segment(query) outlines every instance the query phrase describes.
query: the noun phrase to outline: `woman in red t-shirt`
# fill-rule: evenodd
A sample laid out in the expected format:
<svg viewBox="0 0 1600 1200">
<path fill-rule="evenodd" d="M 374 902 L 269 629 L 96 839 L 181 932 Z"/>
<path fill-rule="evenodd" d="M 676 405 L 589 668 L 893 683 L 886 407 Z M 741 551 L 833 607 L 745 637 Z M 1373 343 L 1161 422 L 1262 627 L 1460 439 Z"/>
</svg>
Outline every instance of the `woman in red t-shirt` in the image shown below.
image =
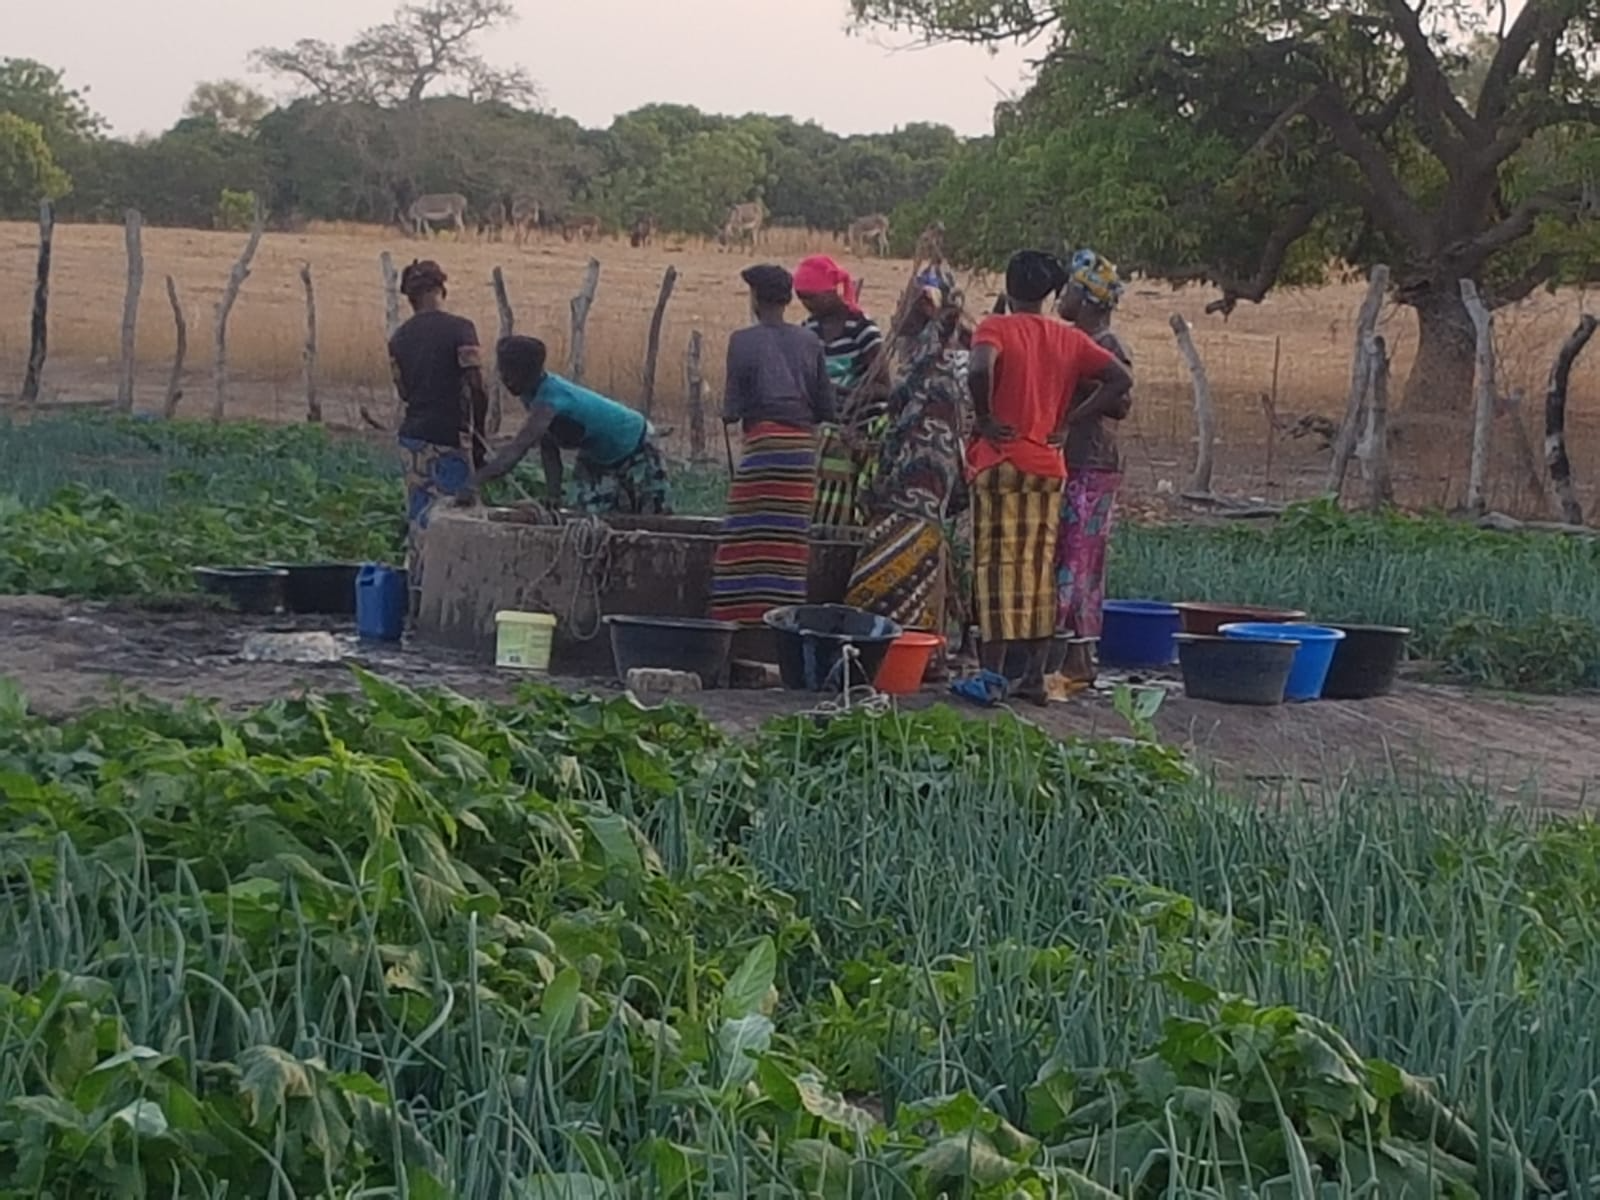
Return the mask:
<svg viewBox="0 0 1600 1200">
<path fill-rule="evenodd" d="M 1062 451 L 1069 419 L 1081 420 L 1116 407 L 1132 386 L 1127 368 L 1080 330 L 1044 313 L 1044 304 L 1068 282 L 1061 261 L 1041 251 L 1023 251 L 1013 256 L 1006 273 L 1007 313 L 986 318 L 975 333 L 968 377 L 977 422 L 966 452 L 973 507 L 975 608 L 982 639 L 983 676 L 960 692 L 994 702 L 1008 692 L 1003 672 L 1007 648 L 1015 642 L 1027 647 L 1026 666 L 1017 694 L 1038 703 L 1045 703 L 1044 666 L 1056 619 L 1055 561 L 1066 466 Z M 1072 400 L 1085 382 L 1098 385 L 1074 410 Z"/>
</svg>

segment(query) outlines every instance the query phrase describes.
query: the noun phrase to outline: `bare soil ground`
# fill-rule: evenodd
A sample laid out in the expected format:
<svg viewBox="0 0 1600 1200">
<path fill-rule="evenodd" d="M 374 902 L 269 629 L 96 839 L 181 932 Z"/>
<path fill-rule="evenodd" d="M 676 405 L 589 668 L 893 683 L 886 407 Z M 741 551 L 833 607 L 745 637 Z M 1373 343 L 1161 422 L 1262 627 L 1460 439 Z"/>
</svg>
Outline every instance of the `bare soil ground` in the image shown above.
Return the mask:
<svg viewBox="0 0 1600 1200">
<path fill-rule="evenodd" d="M 1393 696 L 1361 703 L 1323 703 L 1264 710 L 1229 708 L 1171 695 L 1156 719 L 1164 740 L 1189 747 L 1225 778 L 1254 782 L 1334 780 L 1347 771 L 1399 769 L 1418 763 L 1454 773 L 1497 790 L 1505 800 L 1570 812 L 1584 805 L 1591 786 L 1600 780 L 1600 697 L 1523 698 L 1406 683 Z M 237 709 L 305 691 L 338 692 L 356 686 L 346 665 L 281 665 L 241 660 L 246 636 L 268 630 L 320 628 L 315 622 L 253 619 L 209 612 L 169 615 L 34 597 L 0 598 L 0 674 L 18 682 L 36 713 L 58 718 L 130 693 L 174 702 L 196 697 Z M 409 684 L 445 686 L 471 696 L 510 701 L 519 679 L 477 663 L 420 649 L 374 651 L 351 646 L 352 660 L 380 674 Z M 769 717 L 805 710 L 817 699 L 778 691 L 707 692 L 691 699 L 711 718 L 733 731 L 750 731 Z M 1126 733 L 1105 695 L 1090 695 L 1021 714 L 1057 736 Z M 572 690 L 616 691 L 610 680 L 556 680 Z M 918 705 L 942 702 L 932 691 L 910 702 Z"/>
</svg>

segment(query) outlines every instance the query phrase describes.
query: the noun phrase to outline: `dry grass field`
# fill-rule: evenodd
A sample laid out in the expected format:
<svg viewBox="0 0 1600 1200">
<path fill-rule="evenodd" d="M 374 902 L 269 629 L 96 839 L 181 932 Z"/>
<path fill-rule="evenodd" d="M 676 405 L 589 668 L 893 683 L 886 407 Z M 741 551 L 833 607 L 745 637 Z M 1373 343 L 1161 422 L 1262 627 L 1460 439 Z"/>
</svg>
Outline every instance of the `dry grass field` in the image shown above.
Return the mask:
<svg viewBox="0 0 1600 1200">
<path fill-rule="evenodd" d="M 339 227 L 266 235 L 230 324 L 230 356 L 236 384 L 230 415 L 292 421 L 302 416 L 301 355 L 304 321 L 299 265 L 311 263 L 318 293 L 323 401 L 329 421 L 357 425 L 360 405 L 383 415 L 390 411 L 379 256 L 386 248 L 402 263 L 422 253 L 440 260 L 452 277 L 452 306 L 476 320 L 487 343 L 498 325 L 489 277 L 496 264 L 504 268 L 518 329 L 545 338 L 558 365 L 568 360 L 570 302 L 591 254 L 603 264 L 588 336 L 588 384 L 630 403 L 639 398 L 649 318 L 665 267 L 676 266 L 680 278 L 666 316 L 656 394 L 657 421 L 684 431 L 684 354 L 692 329 L 704 333 L 710 401 L 718 395 L 726 336 L 746 320 L 746 296 L 737 275 L 749 256 L 666 235 L 644 250 L 612 238 L 588 244 L 538 239 L 524 247 L 444 237 L 425 245 L 380 228 Z M 1133 282 L 1119 316 L 1119 329 L 1134 351 L 1139 387 L 1126 441 L 1133 483 L 1143 491 L 1184 478 L 1193 449 L 1189 382 L 1167 323 L 1174 311 L 1190 319 L 1218 402 L 1220 435 L 1217 486 L 1227 492 L 1282 497 L 1307 493 L 1327 461 L 1318 439 L 1271 432 L 1263 399 L 1274 396 L 1281 427 L 1311 413 L 1338 419 L 1348 385 L 1358 285 L 1276 293 L 1260 306 L 1243 306 L 1227 321 L 1202 313 L 1213 293 Z M 57 230 L 45 403 L 103 402 L 113 394 L 125 267 L 121 228 L 67 225 Z M 176 280 L 191 328 L 184 411 L 208 410 L 213 312 L 244 235 L 154 228 L 145 232 L 146 279 L 140 313 L 138 404 L 158 409 L 175 338 L 162 279 Z M 1523 423 L 1538 453 L 1544 380 L 1554 351 L 1582 311 L 1582 295 L 1541 295 L 1498 317 L 1503 392 L 1524 391 Z M 14 283 L 0 297 L 0 396 L 14 393 L 25 355 L 37 230 L 27 223 L 0 224 L 0 271 Z M 1466 454 L 1452 428 L 1435 424 L 1402 438 L 1395 462 L 1403 500 L 1418 505 L 1449 504 L 1465 480 Z M 790 263 L 807 252 L 832 251 L 864 277 L 868 311 L 890 308 L 910 264 L 852 258 L 827 236 L 774 229 L 760 254 Z M 1576 471 L 1592 503 L 1600 457 L 1600 350 L 1592 350 L 1575 378 L 1571 407 Z M 1498 422 L 1492 500 L 1509 510 L 1528 510 L 1523 461 L 1506 414 Z M 1415 326 L 1406 310 L 1388 309 L 1382 328 L 1396 357 L 1396 396 L 1415 348 Z M 995 290 L 993 280 L 969 280 L 970 302 L 986 307 Z"/>
</svg>

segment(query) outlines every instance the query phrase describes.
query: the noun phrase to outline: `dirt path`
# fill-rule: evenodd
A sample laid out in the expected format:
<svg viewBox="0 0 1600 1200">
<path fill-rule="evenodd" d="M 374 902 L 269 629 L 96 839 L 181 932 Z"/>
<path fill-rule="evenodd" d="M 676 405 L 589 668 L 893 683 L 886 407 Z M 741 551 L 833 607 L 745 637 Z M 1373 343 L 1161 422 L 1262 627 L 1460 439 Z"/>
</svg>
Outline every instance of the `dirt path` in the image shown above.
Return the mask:
<svg viewBox="0 0 1600 1200">
<path fill-rule="evenodd" d="M 1421 761 L 1484 781 L 1514 802 L 1537 793 L 1541 804 L 1566 811 L 1578 807 L 1600 777 L 1600 697 L 1530 698 L 1500 696 L 1408 684 L 1389 697 L 1361 703 L 1322 703 L 1265 710 L 1233 708 L 1171 696 L 1156 718 L 1164 739 L 1191 747 L 1226 774 L 1269 779 L 1331 778 L 1354 767 Z M 18 682 L 37 713 L 58 718 L 130 691 L 169 701 L 197 697 L 238 708 L 307 690 L 339 691 L 355 686 L 344 664 L 294 665 L 247 661 L 240 655 L 250 635 L 285 629 L 338 631 L 338 625 L 250 619 L 216 613 L 156 614 L 31 597 L 0 598 L 0 674 Z M 518 680 L 476 663 L 432 652 L 360 649 L 341 635 L 340 646 L 369 669 L 410 684 L 447 686 L 468 695 L 509 700 Z M 777 691 L 707 692 L 693 699 L 708 716 L 731 729 L 748 731 L 772 716 L 802 710 L 816 699 Z M 1085 697 L 1024 714 L 1057 735 L 1125 733 L 1125 727 L 1105 697 Z M 610 688 L 610 681 L 573 681 L 573 688 Z M 937 703 L 939 697 L 927 694 L 912 703 Z"/>
</svg>

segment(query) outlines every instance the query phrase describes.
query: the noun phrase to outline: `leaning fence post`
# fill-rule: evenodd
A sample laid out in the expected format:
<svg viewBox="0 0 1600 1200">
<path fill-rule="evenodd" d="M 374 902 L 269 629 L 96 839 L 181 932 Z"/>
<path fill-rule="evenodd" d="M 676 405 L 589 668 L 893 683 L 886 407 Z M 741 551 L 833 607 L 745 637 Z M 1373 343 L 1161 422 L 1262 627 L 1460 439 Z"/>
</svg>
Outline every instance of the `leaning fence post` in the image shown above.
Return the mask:
<svg viewBox="0 0 1600 1200">
<path fill-rule="evenodd" d="M 661 335 L 665 311 L 678 277 L 677 267 L 669 265 L 663 276 L 649 327 L 645 360 L 641 407 L 647 419 L 653 416 L 654 393 Z"/>
<path fill-rule="evenodd" d="M 166 290 L 175 323 L 175 352 L 163 406 L 163 416 L 169 420 L 174 417 L 182 394 L 181 384 L 188 344 L 188 326 L 173 276 L 167 275 L 166 280 Z"/>
<path fill-rule="evenodd" d="M 214 335 L 214 391 L 211 418 L 215 423 L 223 419 L 227 399 L 228 381 L 226 336 L 228 320 L 239 293 L 250 272 L 250 268 L 264 231 L 264 213 L 258 204 L 248 240 L 240 256 L 231 268 L 228 283 L 221 299 L 217 304 Z"/>
<path fill-rule="evenodd" d="M 1385 339 L 1375 333 L 1368 348 L 1370 385 L 1366 413 L 1366 428 L 1361 449 L 1369 487 L 1369 506 L 1374 512 L 1394 502 L 1388 458 L 1387 414 L 1391 364 Z"/>
<path fill-rule="evenodd" d="M 704 403 L 703 350 L 703 337 L 701 331 L 697 329 L 691 332 L 685 361 L 686 391 L 690 430 L 690 461 L 697 463 L 704 461 L 707 455 Z"/>
<path fill-rule="evenodd" d="M 391 337 L 401 324 L 400 309 L 399 278 L 392 255 L 389 251 L 383 251 L 380 256 L 380 267 L 383 281 L 385 304 L 385 338 Z"/>
<path fill-rule="evenodd" d="M 22 388 L 19 398 L 20 404 L 26 408 L 37 402 L 47 352 L 49 287 L 54 227 L 53 207 L 49 199 L 41 202 L 39 212 L 39 243 L 30 330 L 30 346 Z"/>
<path fill-rule="evenodd" d="M 510 303 L 502 267 L 496 266 L 492 273 L 492 282 L 497 308 L 499 327 L 499 339 L 503 340 L 512 336 L 514 332 L 514 314 Z M 498 363 L 495 370 L 496 384 L 492 392 L 488 431 L 491 435 L 499 433 L 503 420 L 503 399 L 508 390 L 498 375 Z"/>
<path fill-rule="evenodd" d="M 1213 459 L 1215 438 L 1215 418 L 1208 378 L 1187 322 L 1180 314 L 1173 314 L 1169 322 L 1192 378 L 1193 396 L 1197 430 L 1197 449 L 1195 467 L 1185 495 L 1202 498 L 1212 496 Z"/>
<path fill-rule="evenodd" d="M 1592 338 L 1600 322 L 1593 314 L 1584 314 L 1577 327 L 1563 344 L 1551 369 L 1545 403 L 1545 456 L 1551 480 L 1562 510 L 1562 519 L 1571 525 L 1582 524 L 1582 507 L 1576 495 L 1566 443 L 1565 428 L 1565 412 L 1571 373 L 1577 359 Z"/>
<path fill-rule="evenodd" d="M 1358 314 L 1350 386 L 1345 414 L 1336 437 L 1325 490 L 1337 500 L 1342 490 L 1350 459 L 1356 447 L 1362 410 L 1372 378 L 1368 356 L 1372 347 L 1377 323 L 1386 293 L 1390 275 L 1388 265 L 1378 264 L 1371 269 L 1367 291 Z"/>
<path fill-rule="evenodd" d="M 588 262 L 582 286 L 570 302 L 572 335 L 571 340 L 569 375 L 573 382 L 582 383 L 586 365 L 586 323 L 595 298 L 601 266 L 599 260 L 591 257 Z"/>
<path fill-rule="evenodd" d="M 306 336 L 303 353 L 303 377 L 307 408 L 307 420 L 311 423 L 322 423 L 322 413 L 316 380 L 317 338 L 317 327 L 315 293 L 310 262 L 302 262 L 300 274 L 304 292 L 306 309 Z"/>
<path fill-rule="evenodd" d="M 121 330 L 121 357 L 117 403 L 118 410 L 125 413 L 132 411 L 134 403 L 135 376 L 136 328 L 144 271 L 141 234 L 142 218 L 138 210 L 130 208 L 125 213 L 125 235 L 127 275 Z"/>
<path fill-rule="evenodd" d="M 1472 280 L 1462 279 L 1459 286 L 1462 298 L 1475 329 L 1475 405 L 1472 448 L 1466 503 L 1467 512 L 1480 516 L 1485 509 L 1485 479 L 1496 388 L 1492 317 Z"/>
</svg>

